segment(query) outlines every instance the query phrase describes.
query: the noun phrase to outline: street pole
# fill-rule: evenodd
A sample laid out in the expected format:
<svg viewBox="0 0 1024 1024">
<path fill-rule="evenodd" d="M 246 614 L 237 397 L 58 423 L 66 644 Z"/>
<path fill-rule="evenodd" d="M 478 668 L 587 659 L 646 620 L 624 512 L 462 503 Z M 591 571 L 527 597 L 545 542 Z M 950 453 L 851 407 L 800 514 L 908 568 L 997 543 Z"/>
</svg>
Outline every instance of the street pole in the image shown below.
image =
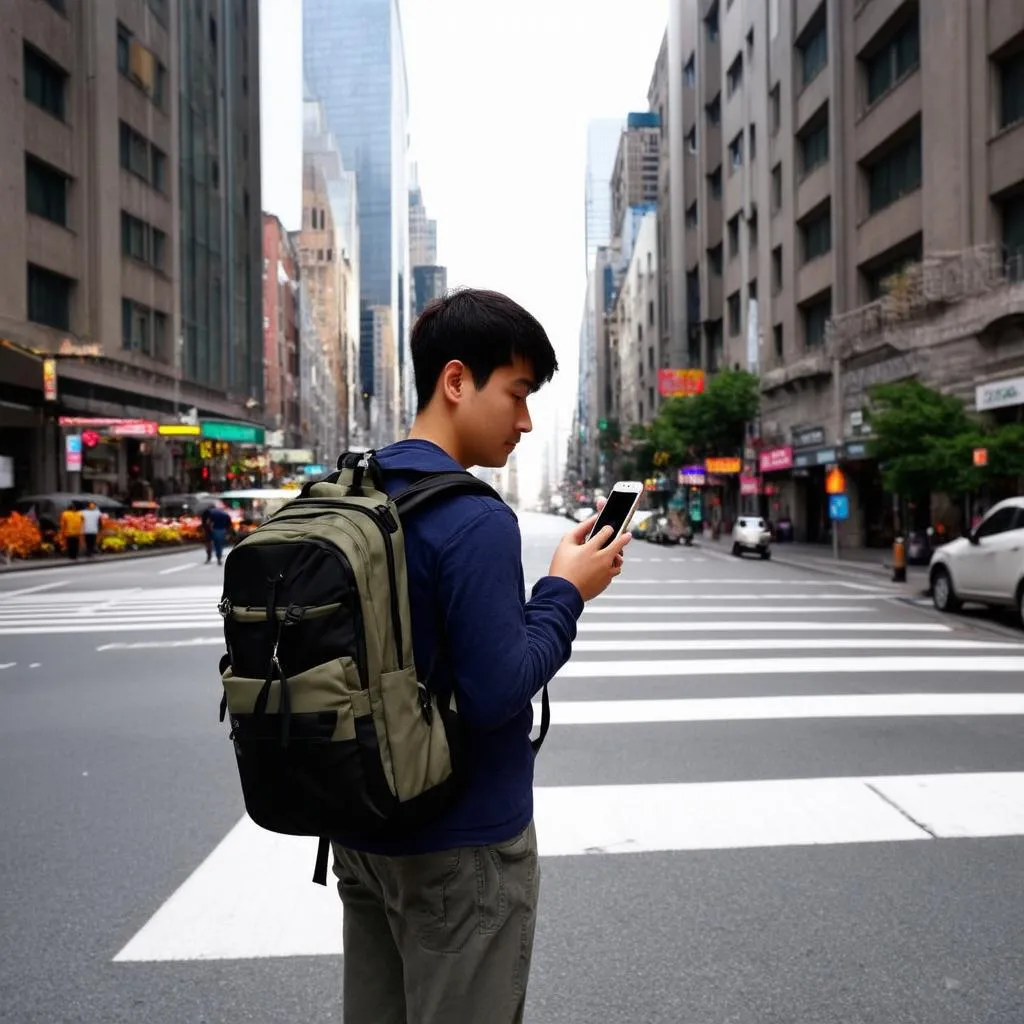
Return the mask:
<svg viewBox="0 0 1024 1024">
<path fill-rule="evenodd" d="M 835 446 L 836 464 L 838 468 L 842 448 L 843 434 L 841 380 L 841 364 L 838 353 L 834 353 L 832 370 L 834 395 L 834 413 L 835 421 L 834 425 L 836 442 Z M 839 519 L 832 519 L 832 544 L 834 560 L 839 560 Z"/>
</svg>

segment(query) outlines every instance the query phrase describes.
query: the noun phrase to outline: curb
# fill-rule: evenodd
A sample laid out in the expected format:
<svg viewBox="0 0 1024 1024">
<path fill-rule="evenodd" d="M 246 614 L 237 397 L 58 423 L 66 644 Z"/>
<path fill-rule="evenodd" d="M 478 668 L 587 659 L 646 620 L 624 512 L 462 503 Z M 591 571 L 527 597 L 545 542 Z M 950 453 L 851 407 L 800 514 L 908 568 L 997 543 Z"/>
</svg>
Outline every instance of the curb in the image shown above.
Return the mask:
<svg viewBox="0 0 1024 1024">
<path fill-rule="evenodd" d="M 772 562 L 792 568 L 833 576 L 843 576 L 872 577 L 876 579 L 890 571 L 886 565 L 873 566 L 868 563 L 839 562 L 832 566 L 797 559 L 781 558 L 776 554 L 778 549 L 774 548 L 772 554 Z M 877 581 L 891 586 L 895 593 L 907 596 L 924 596 L 930 593 L 926 577 L 921 582 L 924 589 L 914 590 L 916 581 L 910 576 L 906 584 L 897 584 L 887 577 Z M 855 568 L 858 564 L 864 568 Z"/>
<path fill-rule="evenodd" d="M 0 562 L 0 576 L 16 573 L 73 568 L 80 566 L 96 566 L 109 564 L 115 562 L 174 555 L 193 550 L 202 550 L 201 545 L 183 544 L 173 548 L 142 549 L 131 552 L 112 554 L 102 554 L 89 558 L 83 555 L 76 561 L 58 557 L 51 560 L 27 561 L 21 562 L 15 561 L 8 565 Z"/>
</svg>

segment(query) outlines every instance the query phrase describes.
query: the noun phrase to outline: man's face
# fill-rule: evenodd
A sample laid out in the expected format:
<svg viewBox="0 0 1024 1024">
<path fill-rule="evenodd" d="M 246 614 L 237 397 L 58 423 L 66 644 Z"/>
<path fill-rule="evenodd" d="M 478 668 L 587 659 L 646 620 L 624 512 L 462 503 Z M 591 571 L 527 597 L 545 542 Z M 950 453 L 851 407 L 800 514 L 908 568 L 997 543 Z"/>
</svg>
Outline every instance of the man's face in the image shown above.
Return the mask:
<svg viewBox="0 0 1024 1024">
<path fill-rule="evenodd" d="M 469 388 L 459 408 L 460 433 L 470 465 L 495 468 L 504 466 L 521 436 L 533 428 L 527 405 L 528 399 L 536 388 L 532 367 L 518 356 L 511 365 L 500 367 L 494 371 L 483 388 L 477 389 L 468 371 L 465 378 Z"/>
</svg>

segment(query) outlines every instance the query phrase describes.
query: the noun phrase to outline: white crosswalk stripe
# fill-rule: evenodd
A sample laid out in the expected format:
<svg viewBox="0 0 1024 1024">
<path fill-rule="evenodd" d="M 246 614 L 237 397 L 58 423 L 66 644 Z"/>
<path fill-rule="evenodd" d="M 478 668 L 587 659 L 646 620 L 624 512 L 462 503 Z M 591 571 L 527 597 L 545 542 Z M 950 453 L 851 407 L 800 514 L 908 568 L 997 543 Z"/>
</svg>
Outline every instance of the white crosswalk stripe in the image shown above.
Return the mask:
<svg viewBox="0 0 1024 1024">
<path fill-rule="evenodd" d="M 1024 719 L 1024 655 L 1024 643 L 1012 637 L 974 632 L 891 600 L 891 591 L 874 584 L 772 578 L 627 579 L 586 608 L 573 655 L 552 684 L 552 744 L 612 727 L 640 750 L 653 730 L 717 729 L 742 724 L 764 730 L 765 746 L 785 723 L 807 730 L 941 719 L 953 730 L 975 721 Z M 589 785 L 568 784 L 542 755 L 534 804 L 541 854 L 548 857 L 625 855 L 645 851 L 677 852 L 822 844 L 907 843 L 944 839 L 1024 836 L 1024 771 L 957 771 L 879 775 L 871 762 L 856 766 L 856 775 L 690 782 L 676 777 L 622 785 L 602 778 Z M 341 911 L 335 893 L 309 884 L 315 839 L 273 835 L 243 819 L 125 944 L 115 959 L 130 962 L 341 954 Z M 53 631 L 77 628 L 102 634 L 95 649 L 115 667 L 123 652 L 163 647 L 183 649 L 219 645 L 218 587 L 173 588 L 133 593 L 27 594 L 16 610 L 0 608 L 0 632 L 45 613 Z M 749 682 L 741 697 L 707 688 Z M 193 630 L 187 635 L 160 635 L 162 630 Z"/>
</svg>

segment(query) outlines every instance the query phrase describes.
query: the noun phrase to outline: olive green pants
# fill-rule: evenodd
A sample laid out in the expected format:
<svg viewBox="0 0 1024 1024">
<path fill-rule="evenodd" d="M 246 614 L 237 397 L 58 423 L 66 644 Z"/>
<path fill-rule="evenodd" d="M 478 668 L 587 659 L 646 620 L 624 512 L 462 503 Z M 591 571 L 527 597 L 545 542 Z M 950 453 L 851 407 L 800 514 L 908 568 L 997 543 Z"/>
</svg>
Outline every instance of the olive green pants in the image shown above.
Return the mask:
<svg viewBox="0 0 1024 1024">
<path fill-rule="evenodd" d="M 520 835 L 504 843 L 405 857 L 385 857 L 334 846 L 334 868 L 344 909 L 344 1024 L 519 1024 L 522 1020 L 534 936 L 539 885 L 539 867 L 535 828 L 532 822 Z"/>
</svg>

